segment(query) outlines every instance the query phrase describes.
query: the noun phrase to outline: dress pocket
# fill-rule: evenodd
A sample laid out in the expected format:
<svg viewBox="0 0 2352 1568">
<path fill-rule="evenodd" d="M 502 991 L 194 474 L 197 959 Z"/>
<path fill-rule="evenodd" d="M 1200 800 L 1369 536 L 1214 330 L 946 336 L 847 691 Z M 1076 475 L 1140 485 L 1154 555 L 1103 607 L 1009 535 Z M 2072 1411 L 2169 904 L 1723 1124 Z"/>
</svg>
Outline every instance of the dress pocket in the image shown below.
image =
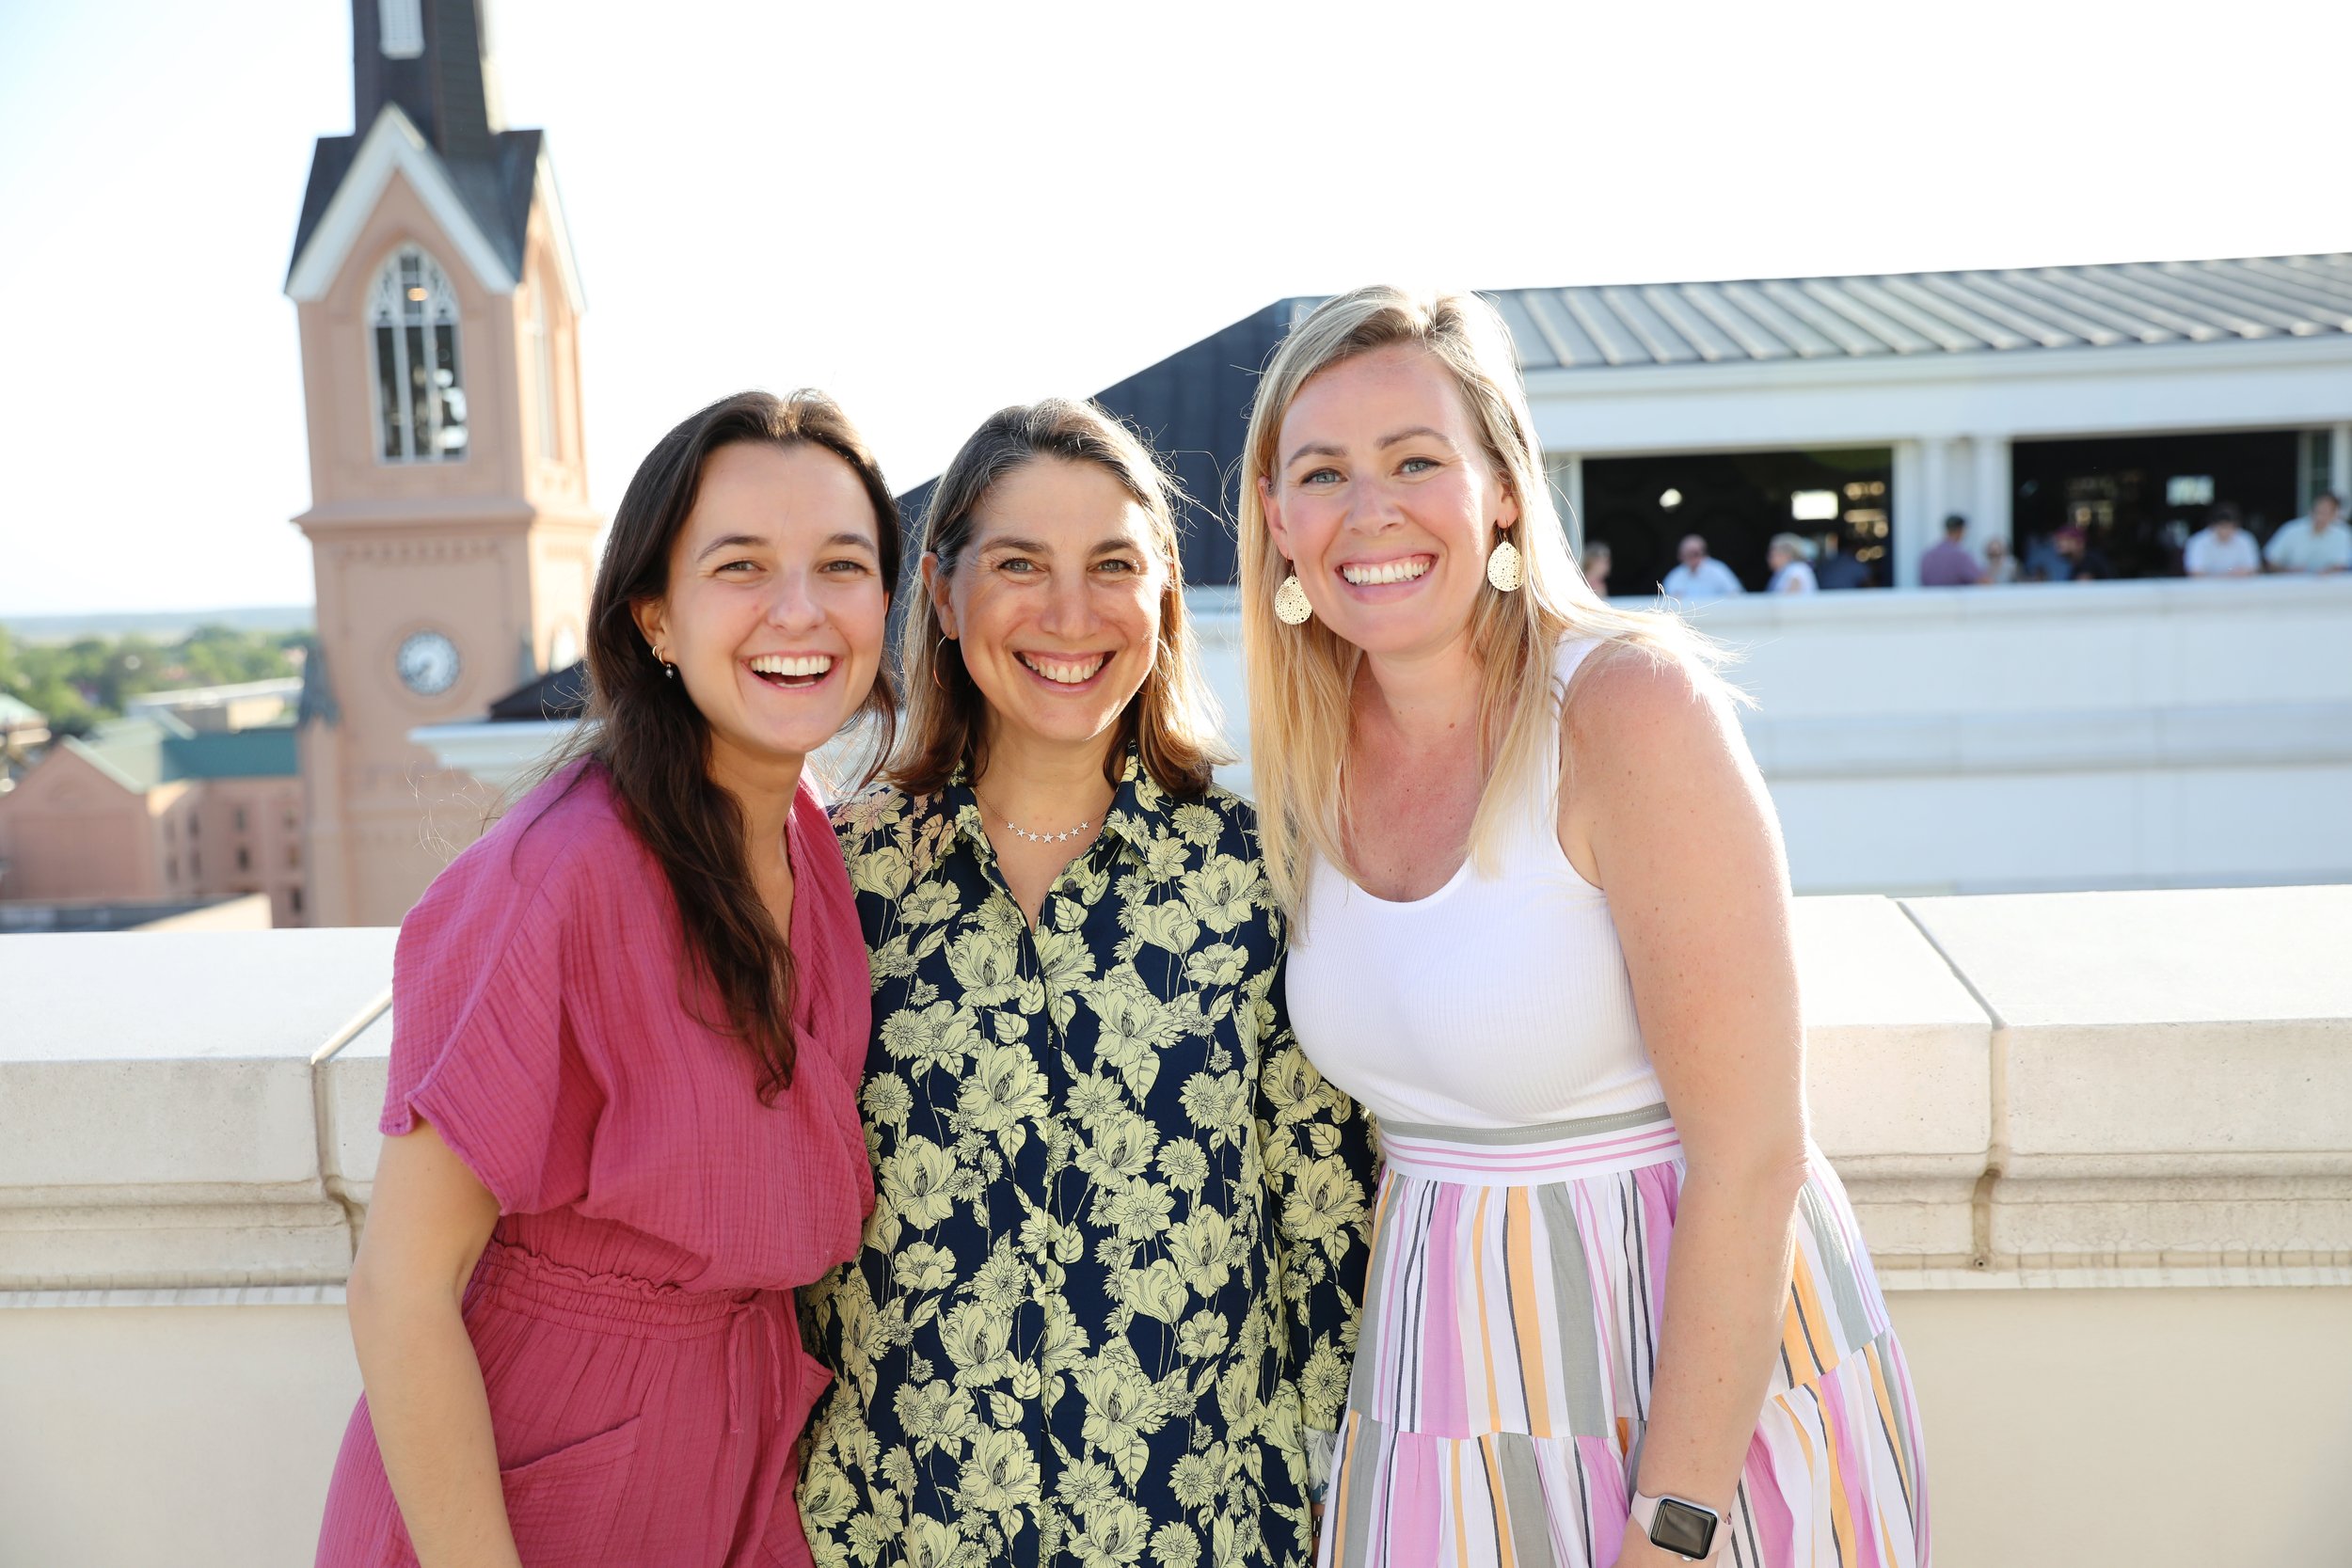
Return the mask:
<svg viewBox="0 0 2352 1568">
<path fill-rule="evenodd" d="M 524 1568 L 563 1568 L 616 1561 L 618 1518 L 629 1497 L 628 1481 L 636 1458 L 638 1418 L 500 1473 L 512 1532 Z"/>
</svg>

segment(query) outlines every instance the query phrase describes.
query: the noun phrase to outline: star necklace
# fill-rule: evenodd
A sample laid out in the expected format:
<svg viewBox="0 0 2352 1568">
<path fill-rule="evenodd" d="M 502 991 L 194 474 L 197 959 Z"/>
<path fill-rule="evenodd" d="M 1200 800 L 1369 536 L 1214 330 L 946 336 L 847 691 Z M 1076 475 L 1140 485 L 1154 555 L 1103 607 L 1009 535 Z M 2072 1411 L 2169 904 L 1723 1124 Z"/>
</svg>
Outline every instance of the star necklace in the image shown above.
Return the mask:
<svg viewBox="0 0 2352 1568">
<path fill-rule="evenodd" d="M 1091 819 L 1083 820 L 1073 828 L 1060 832 L 1039 833 L 1023 828 L 1008 818 L 1000 818 L 1005 828 L 1025 841 L 1040 844 L 1056 844 L 1074 840 L 1087 833 L 1094 826 Z M 989 810 L 974 789 L 974 800 L 985 812 Z"/>
</svg>

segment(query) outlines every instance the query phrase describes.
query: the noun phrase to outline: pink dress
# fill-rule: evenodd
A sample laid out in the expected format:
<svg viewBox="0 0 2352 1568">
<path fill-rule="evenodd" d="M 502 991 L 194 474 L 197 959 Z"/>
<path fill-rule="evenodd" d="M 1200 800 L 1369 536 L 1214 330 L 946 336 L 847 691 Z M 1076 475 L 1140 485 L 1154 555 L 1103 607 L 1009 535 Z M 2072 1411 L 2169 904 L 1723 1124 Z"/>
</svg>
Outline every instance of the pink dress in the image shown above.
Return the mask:
<svg viewBox="0 0 2352 1568">
<path fill-rule="evenodd" d="M 801 1345 L 793 1291 L 855 1252 L 873 1190 L 855 1097 L 867 1046 L 870 981 L 851 892 L 825 812 L 804 784 L 787 836 L 797 886 L 789 940 L 799 983 L 796 1077 L 771 1108 L 759 1102 L 749 1053 L 699 1020 L 725 1016 L 704 980 L 688 980 L 675 903 L 660 865 L 621 821 L 602 770 L 587 764 L 537 789 L 440 876 L 404 923 L 394 965 L 395 1025 L 382 1132 L 398 1135 L 426 1119 L 497 1198 L 501 1216 L 466 1294 L 464 1314 L 486 1383 L 507 1509 L 525 1568 L 622 1562 L 640 1568 L 711 1568 L 810 1562 L 795 1504 L 796 1440 L 827 1377 Z M 416 1563 L 362 1399 L 349 1426 L 330 1487 L 317 1560 L 322 1567 Z"/>
</svg>

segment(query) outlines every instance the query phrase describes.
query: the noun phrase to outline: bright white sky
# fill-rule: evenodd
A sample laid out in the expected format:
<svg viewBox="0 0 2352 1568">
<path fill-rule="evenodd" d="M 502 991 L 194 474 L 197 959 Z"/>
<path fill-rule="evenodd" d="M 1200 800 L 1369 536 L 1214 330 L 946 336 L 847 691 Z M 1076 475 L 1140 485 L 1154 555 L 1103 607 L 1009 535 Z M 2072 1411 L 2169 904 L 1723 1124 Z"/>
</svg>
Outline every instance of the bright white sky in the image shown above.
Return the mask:
<svg viewBox="0 0 2352 1568">
<path fill-rule="evenodd" d="M 1096 390 L 1273 300 L 1380 278 L 1477 288 L 2303 252 L 2352 247 L 2344 183 L 2352 6 L 2236 0 L 2227 7 L 2000 0 L 1961 5 L 1412 4 L 956 5 L 499 0 L 495 37 L 508 123 L 548 130 L 590 301 L 583 341 L 593 500 L 608 513 L 649 443 L 694 406 L 742 386 L 825 386 L 864 423 L 900 489 L 933 474 L 971 425 L 1005 402 Z M 0 0 L 0 288 L 11 315 L 0 361 L 0 615 L 308 602 L 309 549 L 288 522 L 309 497 L 294 310 L 279 293 L 314 136 L 351 130 L 349 8 L 334 0 L 118 0 L 105 6 Z"/>
</svg>

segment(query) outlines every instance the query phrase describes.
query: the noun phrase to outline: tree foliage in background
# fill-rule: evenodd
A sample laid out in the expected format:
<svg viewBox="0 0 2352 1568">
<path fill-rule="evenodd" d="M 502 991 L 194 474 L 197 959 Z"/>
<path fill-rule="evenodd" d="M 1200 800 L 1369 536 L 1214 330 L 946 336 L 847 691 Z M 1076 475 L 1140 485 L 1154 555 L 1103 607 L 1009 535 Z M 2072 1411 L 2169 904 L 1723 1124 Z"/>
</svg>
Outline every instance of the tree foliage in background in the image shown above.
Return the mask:
<svg viewBox="0 0 2352 1568">
<path fill-rule="evenodd" d="M 125 699 L 148 692 L 232 684 L 298 675 L 312 638 L 309 632 L 265 633 L 206 625 L 175 641 L 164 642 L 135 634 L 117 638 L 86 637 L 60 643 L 29 643 L 0 626 L 0 689 L 47 715 L 57 734 L 80 734 L 103 719 L 119 716 Z"/>
</svg>

